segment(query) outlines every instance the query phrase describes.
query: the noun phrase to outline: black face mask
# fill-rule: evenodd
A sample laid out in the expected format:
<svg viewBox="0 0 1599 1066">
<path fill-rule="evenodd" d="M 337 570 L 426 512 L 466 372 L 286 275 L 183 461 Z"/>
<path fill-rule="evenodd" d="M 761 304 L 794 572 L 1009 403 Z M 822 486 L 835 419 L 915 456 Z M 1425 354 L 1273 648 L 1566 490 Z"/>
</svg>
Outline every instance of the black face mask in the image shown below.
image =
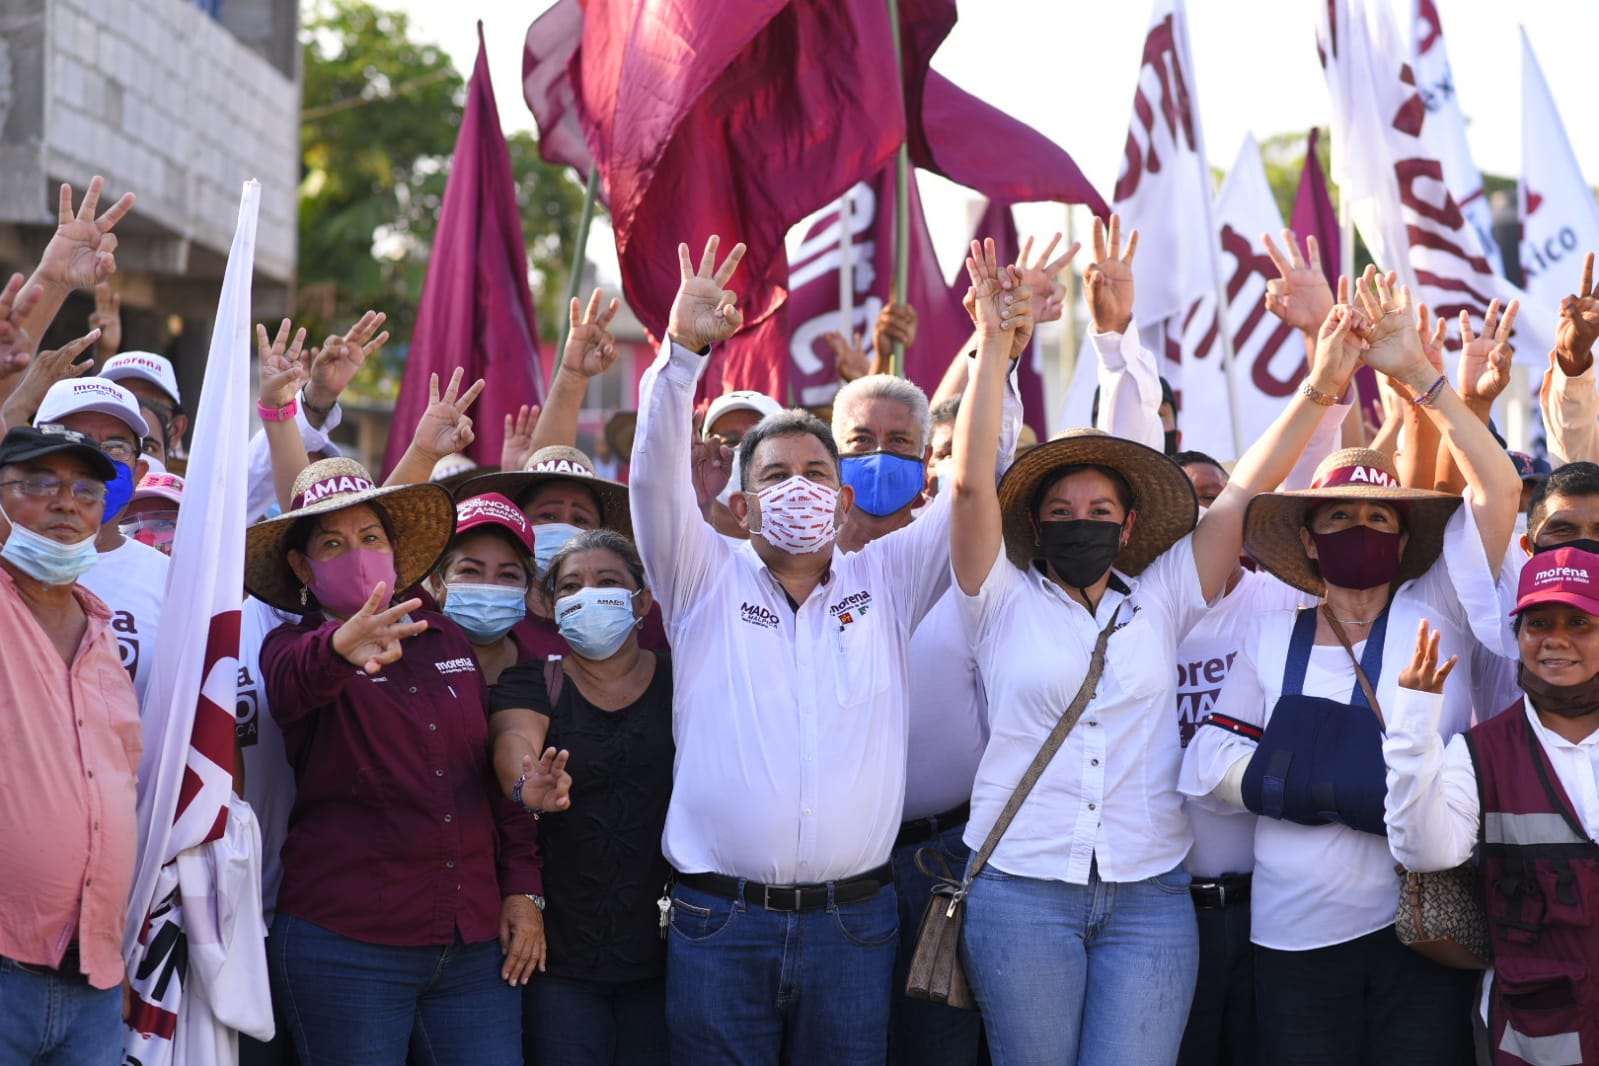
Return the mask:
<svg viewBox="0 0 1599 1066">
<path fill-rule="evenodd" d="M 1165 430 L 1163 434 L 1164 438 L 1164 454 L 1169 457 L 1177 454 L 1178 448 L 1178 430 L 1173 429 L 1171 430 Z"/>
<path fill-rule="evenodd" d="M 1533 674 L 1524 664 L 1518 664 L 1518 684 L 1532 701 L 1535 708 L 1565 718 L 1577 718 L 1599 710 L 1599 676 L 1575 685 L 1556 685 L 1545 681 Z"/>
<path fill-rule="evenodd" d="M 1119 552 L 1123 524 L 1109 521 L 1078 519 L 1044 521 L 1039 524 L 1042 555 L 1060 578 L 1070 587 L 1081 589 L 1091 586 L 1109 571 Z"/>
<path fill-rule="evenodd" d="M 1599 554 L 1599 540 L 1583 538 L 1542 545 L 1533 544 L 1533 554 L 1535 555 L 1561 548 L 1573 548 L 1593 554 Z"/>
</svg>

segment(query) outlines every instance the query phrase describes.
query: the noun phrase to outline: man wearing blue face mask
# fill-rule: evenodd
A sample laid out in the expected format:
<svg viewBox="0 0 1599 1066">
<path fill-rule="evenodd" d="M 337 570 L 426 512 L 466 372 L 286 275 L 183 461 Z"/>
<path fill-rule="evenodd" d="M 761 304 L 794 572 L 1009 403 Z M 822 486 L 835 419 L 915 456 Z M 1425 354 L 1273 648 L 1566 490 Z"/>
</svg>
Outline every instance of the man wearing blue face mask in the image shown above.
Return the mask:
<svg viewBox="0 0 1599 1066">
<path fill-rule="evenodd" d="M 147 467 L 141 456 L 140 442 L 150 431 L 136 397 L 124 387 L 106 378 L 84 377 L 58 381 L 48 389 L 33 420 L 37 428 L 62 427 L 80 433 L 106 453 L 117 474 L 108 484 L 103 520 L 95 541 L 100 563 L 83 576 L 82 584 L 106 603 L 112 612 L 111 629 L 116 636 L 122 661 L 142 702 L 149 672 L 147 659 L 153 648 L 161 617 L 169 560 L 165 553 L 122 534 L 119 521 Z"/>
</svg>

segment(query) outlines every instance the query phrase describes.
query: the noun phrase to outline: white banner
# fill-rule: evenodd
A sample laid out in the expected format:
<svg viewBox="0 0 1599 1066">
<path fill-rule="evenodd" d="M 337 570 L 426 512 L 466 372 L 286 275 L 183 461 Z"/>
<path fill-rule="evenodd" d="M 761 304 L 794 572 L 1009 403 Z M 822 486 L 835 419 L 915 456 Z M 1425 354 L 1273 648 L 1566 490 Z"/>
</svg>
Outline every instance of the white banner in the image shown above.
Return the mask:
<svg viewBox="0 0 1599 1066">
<path fill-rule="evenodd" d="M 1522 167 L 1519 187 L 1522 236 L 1520 255 L 1526 293 L 1543 309 L 1557 309 L 1564 297 L 1577 291 L 1585 252 L 1599 250 L 1599 204 L 1585 181 L 1553 99 L 1524 30 L 1522 34 L 1522 90 L 1523 94 Z"/>
</svg>

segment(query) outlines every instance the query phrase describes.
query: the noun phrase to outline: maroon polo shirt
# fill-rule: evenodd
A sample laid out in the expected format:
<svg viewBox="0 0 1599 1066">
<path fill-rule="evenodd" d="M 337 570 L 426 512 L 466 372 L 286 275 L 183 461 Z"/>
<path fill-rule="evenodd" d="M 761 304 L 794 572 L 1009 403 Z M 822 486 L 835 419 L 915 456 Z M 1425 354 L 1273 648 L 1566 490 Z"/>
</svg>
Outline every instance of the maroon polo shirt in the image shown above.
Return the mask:
<svg viewBox="0 0 1599 1066">
<path fill-rule="evenodd" d="M 284 875 L 276 909 L 351 939 L 399 947 L 487 941 L 497 938 L 502 897 L 542 891 L 534 822 L 502 796 L 492 770 L 488 738 L 486 686 L 464 632 L 440 613 L 418 610 L 411 617 L 428 622 L 428 630 L 405 641 L 403 658 L 370 677 L 333 651 L 332 636 L 340 624 L 317 613 L 274 630 L 264 641 L 259 659 L 274 718 L 279 723 L 298 787 L 282 855 Z"/>
</svg>

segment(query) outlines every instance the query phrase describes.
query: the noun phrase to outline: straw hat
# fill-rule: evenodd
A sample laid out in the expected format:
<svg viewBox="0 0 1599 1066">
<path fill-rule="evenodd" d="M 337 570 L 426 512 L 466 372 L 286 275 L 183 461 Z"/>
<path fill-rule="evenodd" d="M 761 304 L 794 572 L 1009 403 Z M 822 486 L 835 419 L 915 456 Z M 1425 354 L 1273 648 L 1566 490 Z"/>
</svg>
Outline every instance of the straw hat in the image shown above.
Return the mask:
<svg viewBox="0 0 1599 1066">
<path fill-rule="evenodd" d="M 482 466 L 462 453 L 455 453 L 440 459 L 435 465 L 430 475 L 429 480 L 442 486 L 453 493 L 461 485 L 473 478 L 496 472 L 498 468 L 494 466 Z"/>
<path fill-rule="evenodd" d="M 394 593 L 412 587 L 432 569 L 455 532 L 455 507 L 449 492 L 436 484 L 426 483 L 385 488 L 377 485 L 363 466 L 350 458 L 330 458 L 311 464 L 294 480 L 292 506 L 281 515 L 255 524 L 247 530 L 245 585 L 255 597 L 275 607 L 297 613 L 305 610 L 300 598 L 301 583 L 288 565 L 288 537 L 298 519 L 337 511 L 358 504 L 372 504 L 385 514 L 393 532 L 396 578 Z"/>
<path fill-rule="evenodd" d="M 500 493 L 525 509 L 535 487 L 550 481 L 571 481 L 582 485 L 593 493 L 599 503 L 601 527 L 619 531 L 631 539 L 633 535 L 627 486 L 620 483 L 595 476 L 593 460 L 573 446 L 553 445 L 540 449 L 531 456 L 522 471 L 504 471 L 472 478 L 456 489 L 456 499 L 462 499 L 487 493 Z"/>
<path fill-rule="evenodd" d="M 1194 528 L 1198 517 L 1197 501 L 1192 485 L 1180 467 L 1163 454 L 1144 445 L 1092 429 L 1074 429 L 1033 448 L 1017 459 L 1005 474 L 998 489 L 1007 555 L 1017 565 L 1024 568 L 1038 555 L 1038 541 L 1030 508 L 1037 490 L 1062 467 L 1087 464 L 1107 467 L 1120 473 L 1132 490 L 1137 517 L 1127 544 L 1123 546 L 1113 566 L 1121 572 L 1134 576 Z"/>
<path fill-rule="evenodd" d="M 1400 504 L 1408 541 L 1393 583 L 1397 585 L 1424 573 L 1442 553 L 1445 526 L 1462 499 L 1452 494 L 1402 486 L 1388 454 L 1364 448 L 1349 448 L 1332 453 L 1318 465 L 1311 489 L 1261 494 L 1250 502 L 1245 519 L 1244 548 L 1258 563 L 1284 582 L 1314 595 L 1325 596 L 1325 584 L 1314 561 L 1307 556 L 1299 531 L 1307 525 L 1310 510 L 1327 500 L 1372 500 Z"/>
</svg>

